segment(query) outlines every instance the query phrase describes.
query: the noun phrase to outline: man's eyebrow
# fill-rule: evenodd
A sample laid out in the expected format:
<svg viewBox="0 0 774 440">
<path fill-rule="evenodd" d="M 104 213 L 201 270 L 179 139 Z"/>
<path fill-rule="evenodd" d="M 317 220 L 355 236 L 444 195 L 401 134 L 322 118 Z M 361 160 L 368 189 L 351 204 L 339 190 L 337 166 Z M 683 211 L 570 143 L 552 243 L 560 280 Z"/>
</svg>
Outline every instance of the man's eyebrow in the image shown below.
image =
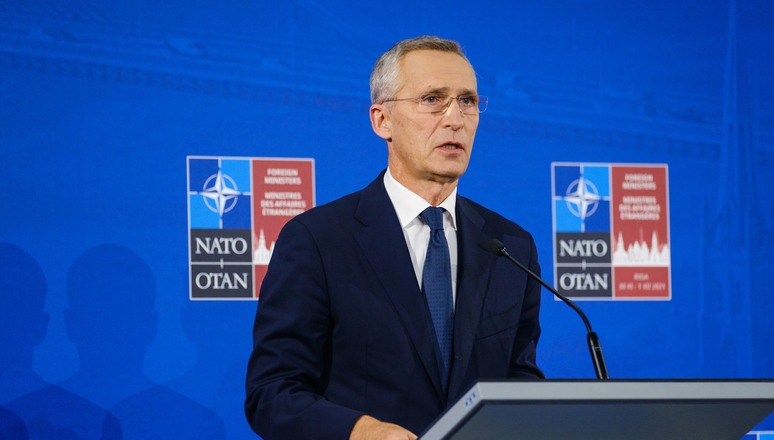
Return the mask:
<svg viewBox="0 0 774 440">
<path fill-rule="evenodd" d="M 432 88 L 427 90 L 422 93 L 424 94 L 446 94 L 446 95 L 450 94 L 450 87 L 438 87 Z M 477 90 L 465 89 L 458 94 L 458 96 L 477 95 Z"/>
<path fill-rule="evenodd" d="M 438 87 L 434 88 L 431 88 L 422 93 L 426 94 L 448 94 L 449 92 L 449 88 L 447 87 Z"/>
</svg>

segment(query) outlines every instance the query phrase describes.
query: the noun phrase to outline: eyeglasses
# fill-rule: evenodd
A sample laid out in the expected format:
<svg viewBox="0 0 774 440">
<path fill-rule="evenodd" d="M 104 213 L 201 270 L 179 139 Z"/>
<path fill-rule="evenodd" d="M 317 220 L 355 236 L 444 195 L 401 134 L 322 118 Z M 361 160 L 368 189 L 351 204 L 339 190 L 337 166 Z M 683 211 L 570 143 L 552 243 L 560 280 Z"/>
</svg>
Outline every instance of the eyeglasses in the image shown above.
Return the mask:
<svg viewBox="0 0 774 440">
<path fill-rule="evenodd" d="M 435 93 L 429 93 L 416 98 L 387 99 L 382 102 L 409 101 L 414 101 L 418 103 L 418 111 L 425 113 L 438 113 L 445 112 L 450 105 L 453 99 L 457 101 L 461 113 L 467 115 L 476 115 L 485 111 L 488 103 L 488 98 L 484 96 L 474 95 L 462 95 L 454 97 L 445 94 Z"/>
</svg>

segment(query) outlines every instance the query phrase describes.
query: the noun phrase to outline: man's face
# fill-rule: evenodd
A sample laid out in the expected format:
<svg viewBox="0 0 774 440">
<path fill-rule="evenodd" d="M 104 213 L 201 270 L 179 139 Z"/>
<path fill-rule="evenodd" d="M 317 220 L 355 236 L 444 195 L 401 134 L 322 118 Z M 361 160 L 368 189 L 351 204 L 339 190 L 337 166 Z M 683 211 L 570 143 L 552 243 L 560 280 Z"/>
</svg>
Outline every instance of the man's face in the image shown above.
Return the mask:
<svg viewBox="0 0 774 440">
<path fill-rule="evenodd" d="M 418 110 L 418 103 L 414 101 L 387 102 L 383 111 L 386 130 L 381 134 L 388 142 L 390 170 L 394 177 L 409 188 L 416 184 L 420 185 L 428 181 L 446 183 L 455 181 L 466 171 L 479 119 L 478 115 L 462 115 L 456 100 L 452 100 L 448 108 L 442 113 L 423 113 Z M 421 50 L 408 53 L 401 60 L 401 87 L 393 98 L 417 98 L 428 93 L 435 92 L 454 97 L 477 93 L 477 85 L 474 71 L 468 62 L 457 54 L 430 50 Z"/>
</svg>

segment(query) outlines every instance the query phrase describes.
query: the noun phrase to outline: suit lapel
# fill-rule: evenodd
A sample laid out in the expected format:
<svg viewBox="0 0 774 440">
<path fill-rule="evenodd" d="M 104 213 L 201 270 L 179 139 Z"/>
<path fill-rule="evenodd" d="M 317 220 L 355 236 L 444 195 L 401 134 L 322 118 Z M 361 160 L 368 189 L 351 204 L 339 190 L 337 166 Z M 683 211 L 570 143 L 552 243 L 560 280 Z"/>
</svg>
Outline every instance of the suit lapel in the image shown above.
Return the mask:
<svg viewBox="0 0 774 440">
<path fill-rule="evenodd" d="M 441 400 L 445 400 L 441 395 L 440 373 L 434 349 L 435 336 L 429 324 L 424 300 L 417 282 L 402 230 L 389 197 L 384 189 L 382 173 L 376 180 L 363 190 L 354 217 L 363 225 L 355 233 L 355 239 L 383 287 L 384 292 L 392 303 L 419 357 L 434 385 Z"/>
<path fill-rule="evenodd" d="M 449 396 L 453 397 L 465 390 L 459 389 L 463 384 L 465 373 L 469 363 L 481 315 L 481 310 L 486 292 L 486 288 L 494 255 L 487 249 L 488 238 L 483 232 L 484 220 L 470 205 L 466 199 L 458 196 L 457 200 L 458 242 L 458 281 L 454 328 L 454 347 L 455 361 L 452 367 L 449 389 Z"/>
</svg>

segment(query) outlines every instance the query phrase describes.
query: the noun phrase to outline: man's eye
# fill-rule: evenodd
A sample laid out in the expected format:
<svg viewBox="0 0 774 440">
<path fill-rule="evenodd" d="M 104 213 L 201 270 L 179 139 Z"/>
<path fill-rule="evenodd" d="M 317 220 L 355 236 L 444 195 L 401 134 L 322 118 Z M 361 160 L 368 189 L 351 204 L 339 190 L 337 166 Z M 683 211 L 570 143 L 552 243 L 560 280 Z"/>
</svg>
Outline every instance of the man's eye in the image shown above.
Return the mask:
<svg viewBox="0 0 774 440">
<path fill-rule="evenodd" d="M 439 103 L 440 101 L 441 103 L 441 99 L 439 96 L 435 95 L 426 95 L 421 98 L 423 103 L 430 105 L 434 105 Z"/>
<path fill-rule="evenodd" d="M 468 106 L 476 105 L 476 101 L 475 97 L 467 96 L 463 96 L 459 97 L 459 99 L 460 104 Z"/>
</svg>

